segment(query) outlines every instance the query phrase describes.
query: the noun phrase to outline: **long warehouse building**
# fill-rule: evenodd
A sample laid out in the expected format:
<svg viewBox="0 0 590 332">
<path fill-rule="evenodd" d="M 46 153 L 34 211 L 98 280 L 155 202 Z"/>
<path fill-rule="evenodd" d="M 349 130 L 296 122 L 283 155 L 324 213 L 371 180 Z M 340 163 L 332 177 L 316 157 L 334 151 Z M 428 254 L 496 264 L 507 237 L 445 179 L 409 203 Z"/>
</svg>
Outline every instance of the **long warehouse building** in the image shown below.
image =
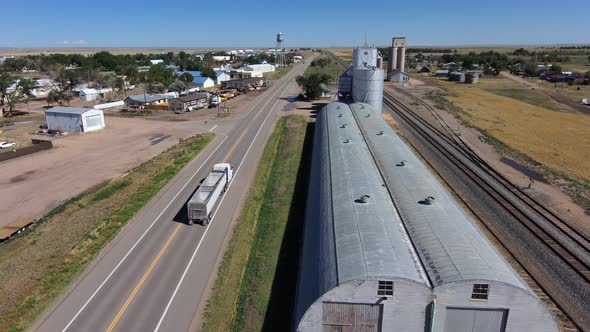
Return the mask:
<svg viewBox="0 0 590 332">
<path fill-rule="evenodd" d="M 445 331 L 449 332 L 486 331 L 559 331 L 558 324 L 549 310 L 480 232 L 425 166 L 374 109 L 368 104 L 331 103 L 320 112 L 316 124 L 310 183 L 294 323 L 297 331 Z"/>
</svg>

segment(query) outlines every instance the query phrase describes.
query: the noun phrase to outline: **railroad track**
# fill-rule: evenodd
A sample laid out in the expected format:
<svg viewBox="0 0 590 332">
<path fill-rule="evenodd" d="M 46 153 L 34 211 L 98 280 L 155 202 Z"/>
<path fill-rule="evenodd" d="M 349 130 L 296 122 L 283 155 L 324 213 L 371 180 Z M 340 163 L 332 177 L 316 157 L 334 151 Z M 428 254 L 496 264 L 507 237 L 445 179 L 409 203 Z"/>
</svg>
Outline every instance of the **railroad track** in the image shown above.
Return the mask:
<svg viewBox="0 0 590 332">
<path fill-rule="evenodd" d="M 421 136 L 447 159 L 449 163 L 458 169 L 518 221 L 546 247 L 548 251 L 553 253 L 571 268 L 571 272 L 579 276 L 590 288 L 590 240 L 588 235 L 573 227 L 529 196 L 497 172 L 459 137 L 453 137 L 451 133 L 440 130 L 424 119 L 410 108 L 386 92 L 384 96 L 384 103 L 411 128 Z M 527 269 L 528 263 L 514 256 L 532 278 L 571 321 L 576 324 L 572 317 L 559 303 L 552 295 L 551 286 L 542 281 L 542 276 L 536 276 Z M 494 235 L 502 242 L 502 238 L 498 234 Z M 503 244 L 509 250 L 509 245 Z"/>
<path fill-rule="evenodd" d="M 464 155 L 484 169 L 487 173 L 509 190 L 538 214 L 543 216 L 550 223 L 567 233 L 577 243 L 587 248 L 590 248 L 590 236 L 586 233 L 569 223 L 544 205 L 540 203 L 530 196 L 520 187 L 514 184 L 497 171 L 463 140 L 457 132 L 450 128 L 431 105 L 403 90 L 398 90 L 404 95 L 428 109 L 436 120 L 444 130 L 444 133 L 411 110 L 413 116 L 431 129 L 437 131 L 439 136 L 446 136 L 455 143 L 455 147 Z"/>
</svg>

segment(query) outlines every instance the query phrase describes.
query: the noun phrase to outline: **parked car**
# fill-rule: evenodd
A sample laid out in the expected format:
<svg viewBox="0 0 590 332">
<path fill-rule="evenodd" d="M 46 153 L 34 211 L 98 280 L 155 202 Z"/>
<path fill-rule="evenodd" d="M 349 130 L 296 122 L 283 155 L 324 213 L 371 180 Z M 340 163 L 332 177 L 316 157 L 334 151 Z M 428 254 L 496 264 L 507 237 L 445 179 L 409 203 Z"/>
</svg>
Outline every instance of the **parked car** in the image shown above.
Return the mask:
<svg viewBox="0 0 590 332">
<path fill-rule="evenodd" d="M 1 149 L 12 147 L 16 145 L 16 143 L 2 142 L 0 142 L 0 148 L 3 148 Z"/>
</svg>

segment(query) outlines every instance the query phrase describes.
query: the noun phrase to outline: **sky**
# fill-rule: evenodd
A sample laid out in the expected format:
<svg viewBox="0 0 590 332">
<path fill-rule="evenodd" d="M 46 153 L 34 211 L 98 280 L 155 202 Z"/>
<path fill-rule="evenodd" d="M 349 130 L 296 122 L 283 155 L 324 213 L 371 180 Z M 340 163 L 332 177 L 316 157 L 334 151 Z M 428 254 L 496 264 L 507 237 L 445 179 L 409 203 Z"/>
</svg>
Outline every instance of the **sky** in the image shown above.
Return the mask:
<svg viewBox="0 0 590 332">
<path fill-rule="evenodd" d="M 590 44 L 589 0 L 562 0 L 558 1 L 536 0 L 470 0 L 417 0 L 364 1 L 302 0 L 285 2 L 264 0 L 252 1 L 226 1 L 178 0 L 172 1 L 126 0 L 75 1 L 71 0 L 2 0 L 0 20 L 0 47 L 18 48 L 39 47 L 145 47 L 244 48 L 275 47 L 277 31 L 285 35 L 285 47 L 305 47 L 354 46 L 364 44 L 366 35 L 367 44 L 381 46 L 390 44 L 392 36 L 407 36 L 407 45 L 420 46 L 586 44 Z"/>
</svg>

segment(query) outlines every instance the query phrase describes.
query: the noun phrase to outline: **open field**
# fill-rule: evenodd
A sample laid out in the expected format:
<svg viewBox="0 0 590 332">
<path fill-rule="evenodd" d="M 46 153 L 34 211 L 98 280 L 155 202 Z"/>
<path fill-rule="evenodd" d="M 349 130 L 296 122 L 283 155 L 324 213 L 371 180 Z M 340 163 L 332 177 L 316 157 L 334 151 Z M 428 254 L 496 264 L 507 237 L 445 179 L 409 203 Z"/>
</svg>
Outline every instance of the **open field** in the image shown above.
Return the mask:
<svg viewBox="0 0 590 332">
<path fill-rule="evenodd" d="M 136 213 L 189 162 L 204 148 L 213 137 L 212 133 L 189 138 L 182 144 L 175 145 L 161 154 L 130 171 L 123 176 L 73 198 L 53 210 L 24 235 L 18 236 L 1 245 L 0 258 L 0 295 L 3 299 L 0 305 L 0 330 L 19 331 L 26 329 L 61 293 L 84 269 L 99 252 Z"/>
<path fill-rule="evenodd" d="M 581 114 L 556 111 L 536 105 L 540 97 L 528 98 L 529 103 L 505 96 L 499 95 L 476 86 L 451 84 L 444 85 L 448 92 L 447 99 L 462 110 L 458 114 L 465 122 L 482 130 L 513 149 L 551 168 L 569 175 L 578 180 L 590 181 L 590 152 L 587 148 L 590 144 L 590 117 Z"/>
<path fill-rule="evenodd" d="M 306 176 L 307 168 L 303 167 L 310 151 L 304 148 L 304 141 L 309 145 L 310 134 L 306 118 L 300 115 L 282 117 L 267 144 L 246 202 L 237 223 L 220 267 L 218 275 L 205 315 L 204 331 L 229 331 L 289 330 L 291 314 L 295 293 L 299 252 L 299 244 L 307 187 Z"/>
<path fill-rule="evenodd" d="M 497 77 L 499 78 L 489 78 L 481 79 L 477 85 L 467 85 L 449 81 L 445 78 L 432 78 L 447 88 L 453 89 L 457 87 L 472 87 L 490 92 L 497 95 L 507 97 L 533 105 L 556 111 L 569 112 L 575 112 L 575 110 L 556 101 L 552 98 L 541 91 L 533 90 L 507 78 Z"/>
<path fill-rule="evenodd" d="M 334 48 L 328 50 L 344 61 L 348 63 L 352 64 L 353 60 L 353 48 Z"/>
</svg>

